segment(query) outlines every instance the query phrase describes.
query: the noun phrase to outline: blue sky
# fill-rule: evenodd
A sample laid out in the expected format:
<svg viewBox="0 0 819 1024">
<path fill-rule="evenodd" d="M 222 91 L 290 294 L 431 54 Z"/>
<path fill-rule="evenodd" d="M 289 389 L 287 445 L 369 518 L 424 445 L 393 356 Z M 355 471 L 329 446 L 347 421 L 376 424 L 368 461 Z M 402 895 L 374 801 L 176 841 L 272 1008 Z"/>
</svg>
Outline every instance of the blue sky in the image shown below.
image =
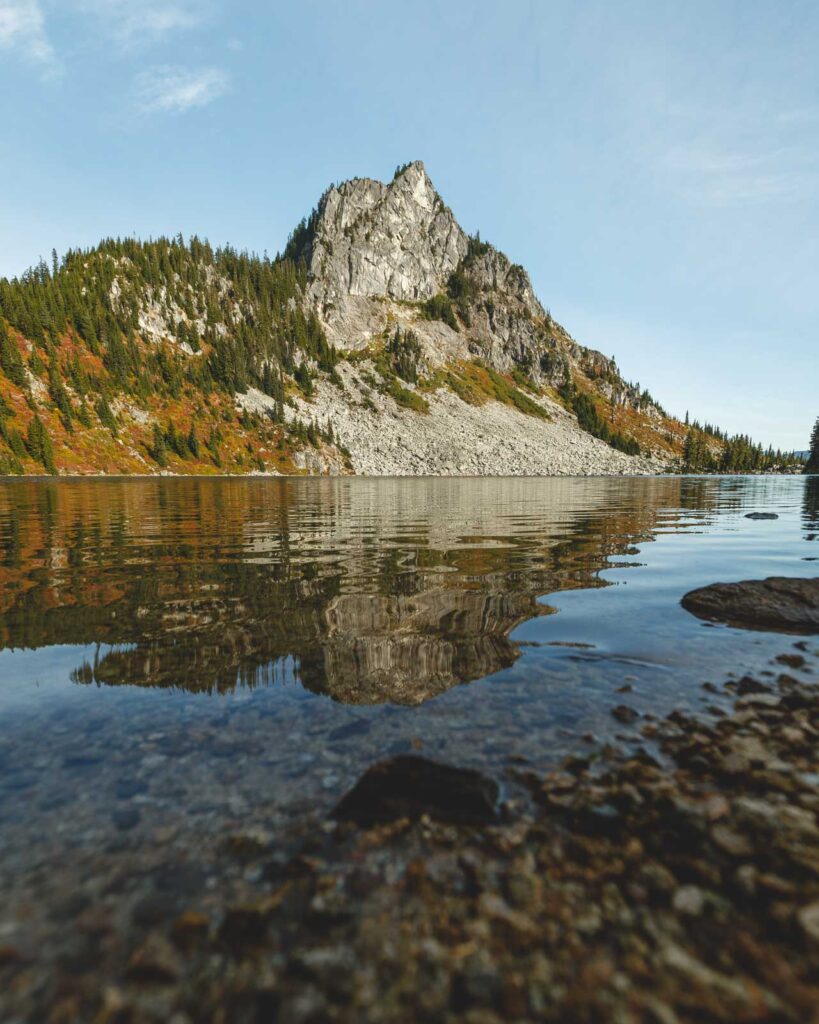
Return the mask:
<svg viewBox="0 0 819 1024">
<path fill-rule="evenodd" d="M 698 416 L 780 446 L 805 448 L 819 405 L 819 6 L 814 2 L 574 2 L 455 0 L 392 5 L 368 0 L 302 0 L 290 4 L 215 0 L 0 0 L 0 107 L 3 147 L 0 162 L 0 274 L 13 276 L 55 248 L 91 245 L 105 235 L 197 234 L 273 255 L 330 182 L 357 175 L 389 179 L 396 165 L 418 157 L 461 222 L 526 266 L 541 300 L 578 340 L 615 356 L 626 375 L 643 383 L 669 410 Z"/>
</svg>

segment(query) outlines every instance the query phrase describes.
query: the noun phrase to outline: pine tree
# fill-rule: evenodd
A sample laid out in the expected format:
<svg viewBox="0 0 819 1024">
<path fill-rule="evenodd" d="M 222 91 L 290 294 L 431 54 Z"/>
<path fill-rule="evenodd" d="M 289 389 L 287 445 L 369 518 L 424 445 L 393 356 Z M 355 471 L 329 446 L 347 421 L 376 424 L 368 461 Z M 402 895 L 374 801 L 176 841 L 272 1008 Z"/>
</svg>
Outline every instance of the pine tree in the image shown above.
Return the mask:
<svg viewBox="0 0 819 1024">
<path fill-rule="evenodd" d="M 27 380 L 23 360 L 17 347 L 9 336 L 4 323 L 0 319 L 0 368 L 10 382 L 20 388 L 27 388 Z"/>
<path fill-rule="evenodd" d="M 115 437 L 118 432 L 117 423 L 113 412 L 104 394 L 102 394 L 99 399 L 96 405 L 96 409 L 97 415 L 101 423 L 110 430 Z"/>
<path fill-rule="evenodd" d="M 817 418 L 812 431 L 810 443 L 810 451 L 808 461 L 805 470 L 806 473 L 819 474 L 819 418 Z"/>
<path fill-rule="evenodd" d="M 151 457 L 160 467 L 165 467 L 167 463 L 167 453 L 165 441 L 165 433 L 159 425 L 154 423 L 152 443 L 148 450 Z"/>
<path fill-rule="evenodd" d="M 192 421 L 186 442 L 189 453 L 190 452 L 191 456 L 197 459 L 200 457 L 200 447 L 196 432 L 194 423 Z"/>
<path fill-rule="evenodd" d="M 26 440 L 26 447 L 30 456 L 37 462 L 41 463 L 49 474 L 55 475 L 57 471 L 54 461 L 52 441 L 38 415 L 35 413 L 28 430 Z"/>
</svg>

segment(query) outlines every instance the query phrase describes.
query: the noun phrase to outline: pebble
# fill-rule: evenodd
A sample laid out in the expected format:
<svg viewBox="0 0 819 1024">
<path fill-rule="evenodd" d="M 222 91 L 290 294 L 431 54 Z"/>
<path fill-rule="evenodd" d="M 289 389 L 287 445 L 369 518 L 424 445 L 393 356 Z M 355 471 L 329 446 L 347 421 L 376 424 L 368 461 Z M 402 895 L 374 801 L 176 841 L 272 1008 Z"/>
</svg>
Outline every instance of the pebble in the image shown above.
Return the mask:
<svg viewBox="0 0 819 1024">
<path fill-rule="evenodd" d="M 705 898 L 701 889 L 694 885 L 683 885 L 674 894 L 672 902 L 673 908 L 680 913 L 690 916 L 698 916 L 702 913 L 705 903 Z"/>
</svg>

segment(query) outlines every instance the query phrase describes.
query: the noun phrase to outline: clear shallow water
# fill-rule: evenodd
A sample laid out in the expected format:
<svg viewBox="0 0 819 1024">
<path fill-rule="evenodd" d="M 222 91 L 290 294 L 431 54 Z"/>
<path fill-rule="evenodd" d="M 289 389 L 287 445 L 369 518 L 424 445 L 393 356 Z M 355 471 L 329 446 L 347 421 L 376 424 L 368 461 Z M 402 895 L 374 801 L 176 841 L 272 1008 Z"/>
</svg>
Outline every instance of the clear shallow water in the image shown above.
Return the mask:
<svg viewBox="0 0 819 1024">
<path fill-rule="evenodd" d="M 709 626 L 688 615 L 678 603 L 687 590 L 711 582 L 773 575 L 819 576 L 819 478 L 710 478 L 499 480 L 157 480 L 0 483 L 0 883 L 11 885 L 21 865 L 126 832 L 130 841 L 146 840 L 171 823 L 194 837 L 263 817 L 267 824 L 292 820 L 309 808 L 328 809 L 368 764 L 390 753 L 411 750 L 496 772 L 526 761 L 539 770 L 584 747 L 584 733 L 611 739 L 624 731 L 609 711 L 624 700 L 644 713 L 703 707 L 702 681 L 774 669 L 770 660 L 799 639 Z M 747 520 L 750 511 L 775 511 L 777 521 Z"/>
</svg>

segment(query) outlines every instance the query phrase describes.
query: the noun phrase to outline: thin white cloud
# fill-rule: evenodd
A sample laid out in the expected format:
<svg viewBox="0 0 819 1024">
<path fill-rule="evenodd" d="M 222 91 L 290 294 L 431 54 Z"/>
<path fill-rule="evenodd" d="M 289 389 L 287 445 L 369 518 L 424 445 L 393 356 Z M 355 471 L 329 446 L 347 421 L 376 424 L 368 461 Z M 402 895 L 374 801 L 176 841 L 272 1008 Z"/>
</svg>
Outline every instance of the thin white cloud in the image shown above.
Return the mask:
<svg viewBox="0 0 819 1024">
<path fill-rule="evenodd" d="M 760 152 L 750 148 L 731 150 L 718 145 L 693 143 L 687 146 L 676 145 L 668 149 L 665 155 L 665 166 L 677 188 L 690 199 L 717 206 L 797 200 L 816 187 L 816 164 L 806 152 L 790 149 L 772 149 Z"/>
<path fill-rule="evenodd" d="M 206 13 L 201 3 L 195 6 L 188 2 L 164 3 L 142 0 L 78 0 L 78 6 L 81 11 L 97 18 L 102 24 L 103 30 L 124 48 L 159 42 L 178 32 L 192 29 L 201 24 Z"/>
<path fill-rule="evenodd" d="M 218 68 L 192 69 L 164 66 L 147 69 L 136 77 L 134 85 L 134 97 L 137 108 L 144 113 L 156 112 L 180 113 L 207 105 L 225 93 L 229 83 L 228 76 Z"/>
<path fill-rule="evenodd" d="M 54 50 L 47 37 L 45 29 L 45 20 L 39 0 L 0 0 L 0 49 L 17 49 L 31 60 L 41 65 L 49 72 L 55 72 L 57 68 Z"/>
</svg>

